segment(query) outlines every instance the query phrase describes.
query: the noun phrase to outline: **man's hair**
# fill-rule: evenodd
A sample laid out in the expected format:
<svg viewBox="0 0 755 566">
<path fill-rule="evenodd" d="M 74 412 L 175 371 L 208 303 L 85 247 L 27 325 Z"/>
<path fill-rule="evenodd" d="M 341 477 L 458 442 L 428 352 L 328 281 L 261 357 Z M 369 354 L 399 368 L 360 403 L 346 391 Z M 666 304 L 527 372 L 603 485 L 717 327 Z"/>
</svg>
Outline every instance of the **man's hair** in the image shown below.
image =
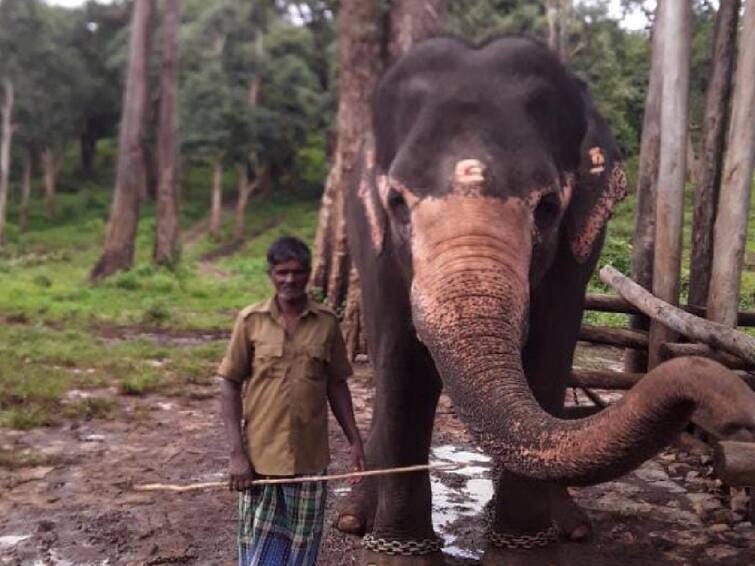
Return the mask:
<svg viewBox="0 0 755 566">
<path fill-rule="evenodd" d="M 297 260 L 308 269 L 311 267 L 311 254 L 308 246 L 301 240 L 297 238 L 289 236 L 285 236 L 276 240 L 269 248 L 267 252 L 267 260 L 268 264 L 271 268 L 277 264 L 291 260 Z"/>
</svg>

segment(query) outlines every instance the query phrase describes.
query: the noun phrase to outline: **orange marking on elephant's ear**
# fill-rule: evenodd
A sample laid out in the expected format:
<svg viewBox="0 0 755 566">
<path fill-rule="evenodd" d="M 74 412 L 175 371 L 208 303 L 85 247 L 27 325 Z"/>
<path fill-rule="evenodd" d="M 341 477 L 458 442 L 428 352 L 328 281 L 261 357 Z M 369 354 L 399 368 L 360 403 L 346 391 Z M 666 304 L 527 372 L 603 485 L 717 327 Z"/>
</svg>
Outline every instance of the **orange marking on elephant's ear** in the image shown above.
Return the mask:
<svg viewBox="0 0 755 566">
<path fill-rule="evenodd" d="M 593 166 L 590 170 L 591 173 L 595 175 L 599 174 L 603 172 L 605 168 L 605 158 L 603 152 L 601 148 L 596 146 L 591 148 L 588 150 L 592 165 Z"/>
<path fill-rule="evenodd" d="M 578 262 L 582 263 L 589 258 L 593 250 L 594 243 L 610 217 L 616 204 L 627 195 L 627 185 L 626 176 L 621 162 L 616 162 L 613 166 L 607 182 L 607 186 L 596 202 L 578 235 L 571 240 L 571 249 Z"/>
</svg>

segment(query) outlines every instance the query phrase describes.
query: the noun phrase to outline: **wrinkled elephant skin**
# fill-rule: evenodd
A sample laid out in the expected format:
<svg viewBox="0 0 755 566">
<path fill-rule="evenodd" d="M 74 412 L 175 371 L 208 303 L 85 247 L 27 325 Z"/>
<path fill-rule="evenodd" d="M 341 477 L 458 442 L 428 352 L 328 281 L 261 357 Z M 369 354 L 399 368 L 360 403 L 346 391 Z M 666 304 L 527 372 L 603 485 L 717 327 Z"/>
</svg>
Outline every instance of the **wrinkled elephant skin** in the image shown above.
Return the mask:
<svg viewBox="0 0 755 566">
<path fill-rule="evenodd" d="M 567 379 L 581 322 L 585 290 L 600 253 L 607 220 L 627 189 L 617 146 L 585 87 L 541 44 L 524 38 L 502 38 L 477 47 L 449 37 L 422 41 L 385 73 L 373 98 L 373 135 L 366 139 L 347 199 L 348 243 L 361 280 L 368 349 L 376 374 L 375 412 L 367 446 L 368 465 L 376 468 L 427 463 L 436 403 L 443 386 L 460 416 L 500 469 L 494 502 L 493 531 L 506 539 L 544 536 L 556 520 L 565 539 L 585 539 L 590 533 L 586 518 L 570 500 L 565 486 L 592 484 L 620 476 L 657 452 L 696 415 L 729 433 L 751 435 L 755 427 L 755 396 L 731 371 L 702 358 L 678 359 L 659 366 L 614 406 L 587 419 L 561 420 Z M 340 526 L 356 533 L 370 528 L 374 538 L 403 542 L 433 539 L 430 481 L 427 472 L 383 477 L 374 482 L 362 482 L 345 507 Z M 422 559 L 381 557 L 382 563 L 423 564 Z"/>
</svg>

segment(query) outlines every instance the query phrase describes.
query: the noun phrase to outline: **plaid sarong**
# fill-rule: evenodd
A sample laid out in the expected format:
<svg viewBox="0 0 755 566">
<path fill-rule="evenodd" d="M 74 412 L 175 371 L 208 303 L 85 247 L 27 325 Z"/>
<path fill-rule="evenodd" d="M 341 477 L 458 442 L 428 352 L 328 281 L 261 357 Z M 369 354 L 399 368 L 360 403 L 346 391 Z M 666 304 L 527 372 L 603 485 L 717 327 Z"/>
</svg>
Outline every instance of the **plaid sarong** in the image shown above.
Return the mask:
<svg viewBox="0 0 755 566">
<path fill-rule="evenodd" d="M 322 534 L 327 491 L 326 482 L 309 482 L 261 486 L 240 494 L 239 505 L 239 566 L 312 566 L 316 563 Z"/>
</svg>

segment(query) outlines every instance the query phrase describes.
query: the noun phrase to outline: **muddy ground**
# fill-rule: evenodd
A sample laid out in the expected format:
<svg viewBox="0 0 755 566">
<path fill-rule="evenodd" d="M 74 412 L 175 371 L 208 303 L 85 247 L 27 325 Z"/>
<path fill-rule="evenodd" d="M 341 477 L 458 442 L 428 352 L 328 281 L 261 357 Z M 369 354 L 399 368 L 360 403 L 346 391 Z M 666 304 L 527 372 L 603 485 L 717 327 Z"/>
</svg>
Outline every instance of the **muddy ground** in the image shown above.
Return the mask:
<svg viewBox="0 0 755 566">
<path fill-rule="evenodd" d="M 134 492 L 133 483 L 166 482 L 179 484 L 224 479 L 226 449 L 213 387 L 198 387 L 179 397 L 118 398 L 123 418 L 74 423 L 28 431 L 0 431 L 0 451 L 15 454 L 23 465 L 0 466 L 0 565 L 235 564 L 236 498 L 223 489 L 179 494 Z M 639 565 L 672 564 L 742 566 L 755 564 L 755 530 L 747 518 L 745 492 L 726 490 L 711 474 L 709 452 L 696 446 L 678 445 L 668 449 L 636 471 L 616 482 L 575 490 L 576 497 L 594 521 L 596 532 L 592 542 L 561 545 L 561 563 L 578 565 Z M 462 464 L 462 469 L 434 476 L 434 523 L 446 542 L 447 564 L 455 565 L 478 564 L 484 545 L 482 507 L 491 496 L 490 461 L 475 447 L 454 414 L 451 404 L 444 396 L 439 407 L 431 459 Z M 359 540 L 328 528 L 319 564 L 334 566 L 358 564 Z M 362 365 L 352 383 L 356 414 L 363 429 L 368 425 L 373 395 L 368 367 Z M 330 423 L 335 472 L 345 469 L 348 449 L 335 423 Z M 338 500 L 348 491 L 348 484 L 332 483 L 326 523 L 331 523 Z M 72 397 L 93 393 L 71 392 Z"/>
</svg>

